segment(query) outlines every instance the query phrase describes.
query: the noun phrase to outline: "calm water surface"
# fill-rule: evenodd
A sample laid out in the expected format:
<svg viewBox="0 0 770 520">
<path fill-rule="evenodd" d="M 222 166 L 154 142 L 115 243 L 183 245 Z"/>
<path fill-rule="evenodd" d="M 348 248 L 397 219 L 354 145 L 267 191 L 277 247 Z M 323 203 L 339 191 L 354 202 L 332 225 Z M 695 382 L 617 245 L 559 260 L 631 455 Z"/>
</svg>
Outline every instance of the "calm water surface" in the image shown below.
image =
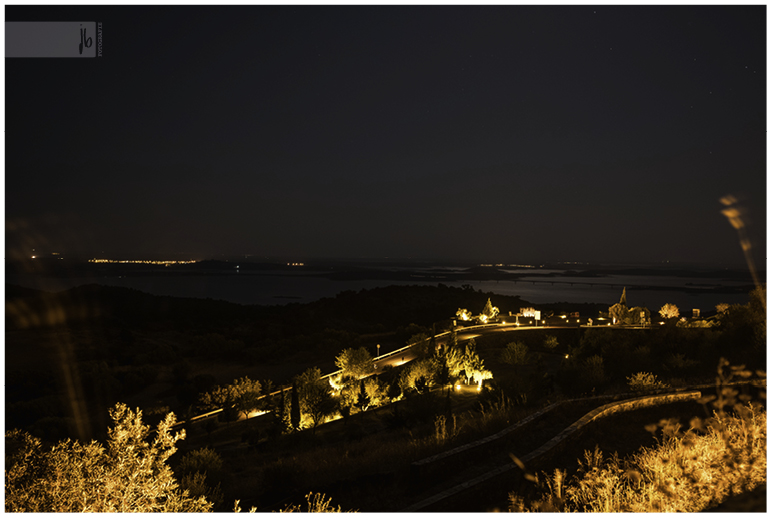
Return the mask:
<svg viewBox="0 0 770 520">
<path fill-rule="evenodd" d="M 342 281 L 313 276 L 300 276 L 265 274 L 241 274 L 235 275 L 175 276 L 126 276 L 62 278 L 27 275 L 8 276 L 5 281 L 31 288 L 54 292 L 92 283 L 135 289 L 152 294 L 185 297 L 218 299 L 240 304 L 280 305 L 294 302 L 305 303 L 328 297 L 333 297 L 342 291 L 368 289 L 393 285 L 415 285 L 409 281 L 358 280 Z M 518 296 L 527 301 L 537 304 L 560 302 L 579 303 L 605 303 L 609 305 L 618 301 L 624 286 L 642 285 L 663 287 L 672 286 L 710 287 L 716 285 L 746 285 L 738 282 L 707 279 L 654 276 L 613 276 L 594 279 L 536 276 L 517 281 L 466 281 L 446 282 L 445 285 L 458 287 L 467 284 L 478 290 L 504 295 Z M 748 294 L 695 293 L 672 290 L 644 290 L 628 289 L 627 294 L 628 306 L 645 306 L 652 310 L 659 309 L 664 303 L 673 303 L 683 310 L 698 308 L 704 311 L 712 310 L 718 303 L 734 303 L 745 304 L 748 300 Z"/>
</svg>

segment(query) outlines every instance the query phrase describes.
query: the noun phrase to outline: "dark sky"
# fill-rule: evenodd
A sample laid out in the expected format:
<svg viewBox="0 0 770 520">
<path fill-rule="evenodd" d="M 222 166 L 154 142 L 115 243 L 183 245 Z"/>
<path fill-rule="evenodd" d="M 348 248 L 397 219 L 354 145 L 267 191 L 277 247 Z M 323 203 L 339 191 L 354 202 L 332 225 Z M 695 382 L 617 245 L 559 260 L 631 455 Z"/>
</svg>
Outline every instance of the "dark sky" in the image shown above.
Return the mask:
<svg viewBox="0 0 770 520">
<path fill-rule="evenodd" d="M 733 193 L 750 213 L 757 260 L 764 264 L 766 241 L 766 6 L 254 6 L 228 7 L 5 7 L 6 21 L 95 21 L 103 23 L 103 57 L 92 59 L 6 59 L 6 257 L 42 252 L 113 257 L 255 255 L 305 260 L 316 257 L 412 258 L 506 262 L 581 261 L 616 262 L 692 262 L 744 264 L 737 234 L 721 213 L 720 197 Z"/>
</svg>

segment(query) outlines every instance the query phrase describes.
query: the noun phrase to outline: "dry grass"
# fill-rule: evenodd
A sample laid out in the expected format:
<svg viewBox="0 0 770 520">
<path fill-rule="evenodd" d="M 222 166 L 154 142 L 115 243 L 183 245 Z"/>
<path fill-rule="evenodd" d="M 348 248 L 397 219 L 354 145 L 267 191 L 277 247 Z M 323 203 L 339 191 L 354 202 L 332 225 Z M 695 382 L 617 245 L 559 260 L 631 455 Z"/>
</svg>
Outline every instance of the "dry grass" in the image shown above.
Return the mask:
<svg viewBox="0 0 770 520">
<path fill-rule="evenodd" d="M 661 430 L 659 445 L 644 449 L 624 459 L 615 455 L 607 459 L 598 448 L 585 452 L 576 475 L 568 478 L 565 472 L 557 469 L 550 475 L 540 474 L 536 479 L 540 489 L 539 496 L 528 505 L 524 498 L 513 493 L 509 497 L 509 507 L 513 511 L 616 512 L 697 512 L 716 506 L 732 496 L 755 489 L 766 481 L 766 411 L 759 405 L 752 404 L 747 397 L 723 385 L 736 375 L 749 376 L 741 367 L 731 367 L 725 362 L 720 362 L 717 395 L 703 401 L 713 401 L 715 410 L 712 418 L 702 421 L 695 418 L 685 432 L 678 422 L 667 420 L 648 426 L 649 431 Z"/>
<path fill-rule="evenodd" d="M 250 452 L 237 460 L 232 460 L 232 468 L 238 475 L 233 498 L 242 498 L 249 506 L 255 503 L 260 507 L 277 508 L 291 500 L 300 501 L 299 496 L 310 489 L 326 492 L 348 508 L 380 507 L 368 504 L 362 495 L 366 492 L 353 490 L 372 480 L 377 482 L 379 501 L 402 491 L 410 463 L 499 430 L 527 413 L 504 399 L 489 402 L 482 410 L 472 410 L 460 405 L 477 400 L 475 392 L 452 393 L 454 413 L 438 413 L 430 420 L 402 427 L 393 427 L 393 406 L 352 416 L 345 424 L 342 420 L 323 425 L 315 435 L 305 431 L 270 441 L 270 448 Z M 425 399 L 435 413 L 445 404 L 444 394 L 438 393 L 435 400 Z M 399 402 L 402 416 L 414 415 L 410 410 L 408 402 Z M 262 497 L 258 499 L 252 490 L 258 490 Z M 341 489 L 349 485 L 352 489 L 347 493 Z"/>
</svg>

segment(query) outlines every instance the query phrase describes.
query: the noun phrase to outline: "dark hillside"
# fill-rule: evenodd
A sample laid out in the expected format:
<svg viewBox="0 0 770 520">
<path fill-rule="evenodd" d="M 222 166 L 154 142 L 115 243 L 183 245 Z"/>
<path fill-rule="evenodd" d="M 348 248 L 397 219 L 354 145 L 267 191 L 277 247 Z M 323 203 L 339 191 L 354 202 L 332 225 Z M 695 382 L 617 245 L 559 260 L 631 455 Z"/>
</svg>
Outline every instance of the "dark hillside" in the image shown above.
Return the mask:
<svg viewBox="0 0 770 520">
<path fill-rule="evenodd" d="M 36 434 L 53 438 L 76 435 L 71 426 L 76 409 L 84 410 L 94 423 L 105 425 L 107 408 L 119 401 L 147 409 L 168 407 L 182 417 L 190 413 L 199 393 L 244 376 L 281 384 L 311 365 L 332 371 L 335 356 L 345 348 L 364 346 L 372 350 L 380 343 L 383 352 L 403 346 L 412 334 L 448 326 L 458 307 L 465 307 L 479 313 L 490 296 L 503 313 L 529 304 L 518 299 L 440 285 L 434 286 L 393 286 L 355 292 L 349 291 L 308 304 L 277 306 L 240 305 L 218 300 L 157 296 L 126 288 L 87 285 L 54 294 L 6 285 L 6 426 L 29 428 Z"/>
</svg>

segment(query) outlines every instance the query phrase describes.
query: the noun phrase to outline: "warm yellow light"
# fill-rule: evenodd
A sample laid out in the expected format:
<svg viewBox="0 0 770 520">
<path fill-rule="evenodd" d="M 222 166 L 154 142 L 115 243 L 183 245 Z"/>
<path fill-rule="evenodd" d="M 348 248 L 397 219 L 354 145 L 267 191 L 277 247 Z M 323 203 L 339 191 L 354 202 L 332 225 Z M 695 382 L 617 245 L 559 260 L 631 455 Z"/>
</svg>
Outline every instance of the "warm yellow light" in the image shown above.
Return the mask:
<svg viewBox="0 0 770 520">
<path fill-rule="evenodd" d="M 461 386 L 460 384 L 457 384 L 456 387 L 457 390 L 460 390 Z"/>
<path fill-rule="evenodd" d="M 143 260 L 122 260 L 100 259 L 89 259 L 88 262 L 95 263 L 105 263 L 136 264 L 163 265 L 167 266 L 171 264 L 187 264 L 196 263 L 196 260 L 184 261 L 169 260 L 167 261 Z"/>
</svg>

